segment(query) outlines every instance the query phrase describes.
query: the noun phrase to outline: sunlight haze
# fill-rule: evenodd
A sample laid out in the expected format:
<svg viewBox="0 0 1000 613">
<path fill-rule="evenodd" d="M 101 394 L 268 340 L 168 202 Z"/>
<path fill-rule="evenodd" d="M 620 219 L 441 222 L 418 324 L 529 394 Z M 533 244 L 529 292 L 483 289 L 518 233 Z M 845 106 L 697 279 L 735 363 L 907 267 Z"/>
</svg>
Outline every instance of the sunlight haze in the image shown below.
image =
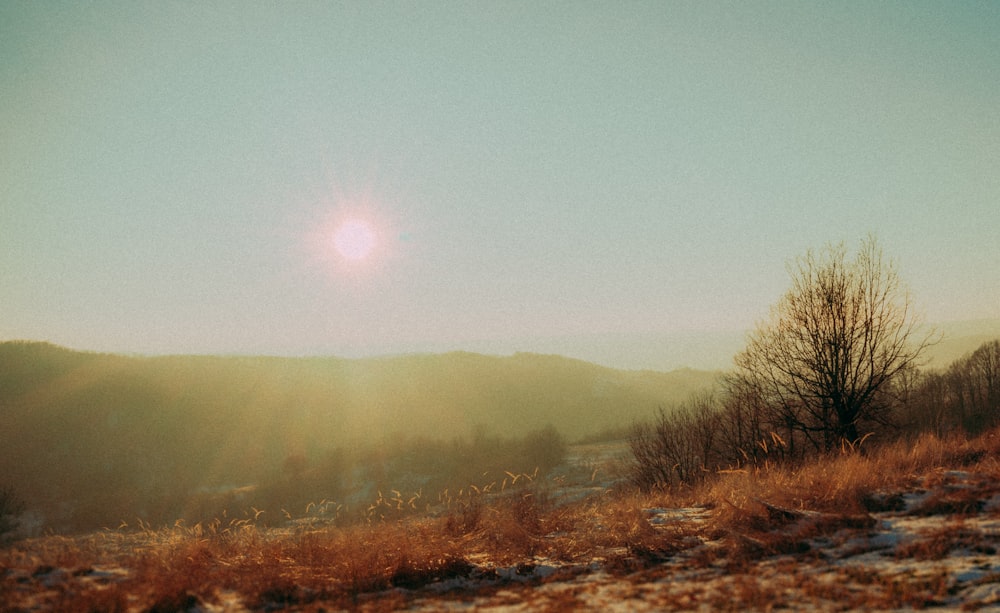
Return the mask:
<svg viewBox="0 0 1000 613">
<path fill-rule="evenodd" d="M 0 338 L 42 340 L 84 350 L 153 354 L 363 355 L 456 350 L 560 352 L 623 368 L 648 366 L 618 344 L 701 338 L 729 352 L 788 288 L 787 262 L 809 249 L 844 240 L 851 251 L 869 232 L 876 235 L 929 322 L 1000 318 L 1000 2 L 888 2 L 500 2 L 203 2 L 5 2 L 0 7 Z M 671 363 L 707 367 L 691 341 L 691 357 L 676 356 Z"/>
</svg>

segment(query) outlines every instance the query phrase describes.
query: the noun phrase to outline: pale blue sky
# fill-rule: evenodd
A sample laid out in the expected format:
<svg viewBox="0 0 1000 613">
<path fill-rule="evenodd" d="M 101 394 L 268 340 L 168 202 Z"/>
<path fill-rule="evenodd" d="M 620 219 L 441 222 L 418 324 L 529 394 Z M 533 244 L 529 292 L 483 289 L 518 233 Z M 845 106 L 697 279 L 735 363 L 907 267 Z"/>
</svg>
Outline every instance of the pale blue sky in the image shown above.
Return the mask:
<svg viewBox="0 0 1000 613">
<path fill-rule="evenodd" d="M 1000 2 L 535 2 L 3 2 L 0 12 L 0 338 L 46 340 L 83 349 L 148 353 L 359 354 L 474 347 L 485 341 L 519 350 L 538 350 L 546 338 L 737 330 L 753 326 L 788 287 L 786 261 L 810 248 L 875 232 L 912 290 L 914 301 L 932 321 L 1000 317 Z M 347 216 L 361 217 L 377 229 L 379 242 L 369 259 L 344 263 L 330 246 L 332 229 Z"/>
</svg>

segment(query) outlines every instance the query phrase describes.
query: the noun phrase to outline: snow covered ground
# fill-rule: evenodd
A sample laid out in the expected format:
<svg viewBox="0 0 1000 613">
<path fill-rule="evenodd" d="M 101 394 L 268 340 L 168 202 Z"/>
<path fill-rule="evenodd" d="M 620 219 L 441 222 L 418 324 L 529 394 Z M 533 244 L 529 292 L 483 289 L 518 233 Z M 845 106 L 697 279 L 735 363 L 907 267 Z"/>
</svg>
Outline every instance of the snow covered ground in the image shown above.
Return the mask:
<svg viewBox="0 0 1000 613">
<path fill-rule="evenodd" d="M 538 610 L 648 611 L 675 610 L 910 610 L 915 609 L 1000 611 L 1000 499 L 995 481 L 961 471 L 948 471 L 932 489 L 887 493 L 883 498 L 897 508 L 854 519 L 781 509 L 789 523 L 779 530 L 785 534 L 816 534 L 800 541 L 793 539 L 792 552 L 768 551 L 768 543 L 760 543 L 757 555 L 734 543 L 731 535 L 713 539 L 703 535 L 678 553 L 655 560 L 635 560 L 636 570 L 598 558 L 588 565 L 566 565 L 542 558 L 497 570 L 497 578 L 453 580 L 413 599 L 407 607 L 413 610 L 533 611 Z M 669 530 L 681 524 L 709 524 L 713 511 L 703 508 L 645 509 L 650 523 L 658 529 Z M 730 555 L 726 547 L 742 548 L 740 555 Z M 821 530 L 824 524 L 835 527 L 832 531 Z"/>
</svg>

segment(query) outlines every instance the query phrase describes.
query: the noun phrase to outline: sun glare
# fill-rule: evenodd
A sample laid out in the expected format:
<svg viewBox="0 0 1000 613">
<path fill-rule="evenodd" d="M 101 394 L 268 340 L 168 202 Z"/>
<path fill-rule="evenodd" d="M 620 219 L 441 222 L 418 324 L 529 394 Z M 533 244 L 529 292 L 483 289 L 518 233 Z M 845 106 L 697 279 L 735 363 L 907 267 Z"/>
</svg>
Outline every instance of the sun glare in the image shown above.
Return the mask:
<svg viewBox="0 0 1000 613">
<path fill-rule="evenodd" d="M 350 219 L 341 223 L 334 231 L 332 239 L 334 248 L 343 258 L 353 261 L 363 260 L 369 256 L 377 245 L 377 236 L 375 230 L 368 222 L 358 219 Z"/>
<path fill-rule="evenodd" d="M 376 193 L 373 187 L 357 191 L 348 191 L 332 186 L 327 193 L 319 196 L 309 219 L 305 220 L 309 225 L 304 242 L 311 265 L 336 278 L 337 282 L 367 282 L 385 273 L 400 255 L 401 228 L 392 203 Z"/>
</svg>

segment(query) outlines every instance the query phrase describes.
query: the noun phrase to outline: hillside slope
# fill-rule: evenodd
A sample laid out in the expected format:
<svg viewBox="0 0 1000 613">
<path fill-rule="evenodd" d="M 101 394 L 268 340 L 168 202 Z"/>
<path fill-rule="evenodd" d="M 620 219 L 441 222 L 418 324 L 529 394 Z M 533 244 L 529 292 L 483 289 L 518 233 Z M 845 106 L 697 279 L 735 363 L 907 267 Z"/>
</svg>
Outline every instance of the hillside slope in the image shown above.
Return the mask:
<svg viewBox="0 0 1000 613">
<path fill-rule="evenodd" d="M 0 480 L 14 486 L 31 506 L 48 508 L 89 504 L 114 507 L 140 509 L 146 501 L 236 485 L 255 484 L 279 476 L 291 456 L 319 460 L 337 453 L 356 453 L 382 444 L 422 438 L 445 440 L 483 431 L 516 438 L 551 424 L 569 440 L 604 429 L 622 427 L 713 383 L 714 373 L 685 370 L 666 373 L 615 370 L 563 357 L 528 354 L 500 357 L 458 353 L 362 359 L 181 356 L 137 357 L 79 352 L 43 343 L 0 343 Z M 66 510 L 67 517 L 99 516 L 100 508 Z"/>
</svg>

